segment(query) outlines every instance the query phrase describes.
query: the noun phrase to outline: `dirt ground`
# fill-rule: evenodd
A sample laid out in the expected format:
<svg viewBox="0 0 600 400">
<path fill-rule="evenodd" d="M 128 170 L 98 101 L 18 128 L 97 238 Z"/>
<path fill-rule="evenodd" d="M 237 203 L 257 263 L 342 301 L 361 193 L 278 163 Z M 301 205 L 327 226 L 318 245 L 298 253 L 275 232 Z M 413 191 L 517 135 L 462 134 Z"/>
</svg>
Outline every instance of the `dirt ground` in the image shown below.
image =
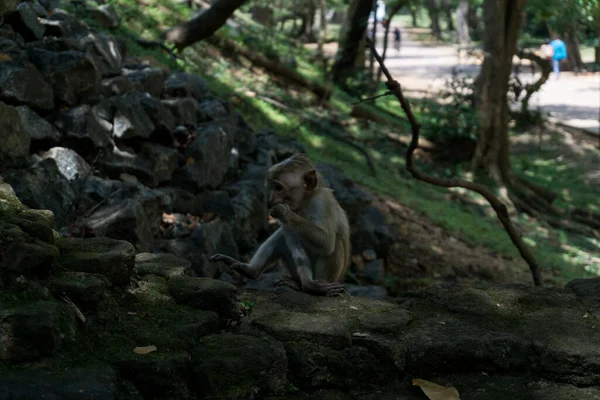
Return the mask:
<svg viewBox="0 0 600 400">
<path fill-rule="evenodd" d="M 519 258 L 506 257 L 482 247 L 474 248 L 450 234 L 426 216 L 389 198 L 378 197 L 375 205 L 389 216 L 391 223 L 400 225 L 398 238 L 387 261 L 386 274 L 391 279 L 386 285 L 397 293 L 420 289 L 435 283 L 446 282 L 454 282 L 474 285 L 492 283 L 516 283 L 531 284 L 531 276 L 526 263 Z M 563 157 L 565 163 L 575 162 L 585 170 L 583 179 L 586 184 L 600 186 L 600 144 L 597 138 L 588 133 L 547 123 L 545 127 L 536 128 L 531 131 L 511 138 L 511 149 L 514 154 L 538 154 L 541 149 L 552 152 L 555 157 Z M 449 192 L 448 201 L 454 201 Z"/>
<path fill-rule="evenodd" d="M 394 277 L 388 285 L 398 292 L 422 289 L 434 283 L 445 282 L 457 282 L 471 285 L 488 282 L 522 283 L 530 284 L 531 278 L 526 266 L 516 269 L 519 259 L 505 258 L 485 248 L 473 248 L 450 234 L 421 213 L 417 212 L 390 199 L 379 198 L 376 205 L 388 214 L 393 222 L 400 225 L 398 240 L 393 246 L 386 267 L 386 275 Z"/>
</svg>

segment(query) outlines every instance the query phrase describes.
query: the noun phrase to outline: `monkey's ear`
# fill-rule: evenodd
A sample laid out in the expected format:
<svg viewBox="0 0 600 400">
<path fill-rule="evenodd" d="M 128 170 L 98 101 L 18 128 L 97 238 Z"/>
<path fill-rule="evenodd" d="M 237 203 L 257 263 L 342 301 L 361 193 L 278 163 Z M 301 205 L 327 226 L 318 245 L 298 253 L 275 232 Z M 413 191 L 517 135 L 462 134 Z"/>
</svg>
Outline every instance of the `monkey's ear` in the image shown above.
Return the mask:
<svg viewBox="0 0 600 400">
<path fill-rule="evenodd" d="M 311 170 L 313 171 L 307 172 L 304 176 L 304 183 L 306 186 L 306 190 L 310 191 L 314 190 L 317 186 L 317 175 L 315 170 Z"/>
</svg>

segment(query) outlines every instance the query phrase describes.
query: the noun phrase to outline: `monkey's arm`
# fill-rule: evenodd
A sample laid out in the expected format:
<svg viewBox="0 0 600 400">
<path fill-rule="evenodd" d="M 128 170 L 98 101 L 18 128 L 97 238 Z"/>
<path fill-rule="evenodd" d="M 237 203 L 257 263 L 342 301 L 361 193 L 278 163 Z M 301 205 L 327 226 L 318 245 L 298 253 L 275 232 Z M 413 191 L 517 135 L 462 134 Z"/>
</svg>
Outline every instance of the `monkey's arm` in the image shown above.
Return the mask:
<svg viewBox="0 0 600 400">
<path fill-rule="evenodd" d="M 303 242 L 308 244 L 321 253 L 325 255 L 331 255 L 335 250 L 335 234 L 329 230 L 324 222 L 328 220 L 325 218 L 320 218 L 318 223 L 314 223 L 290 210 L 289 207 L 279 204 L 272 208 L 270 213 L 274 217 L 279 219 L 284 225 L 300 235 Z"/>
<path fill-rule="evenodd" d="M 256 252 L 248 264 L 242 263 L 230 257 L 219 254 L 214 255 L 208 259 L 214 262 L 221 261 L 233 270 L 250 279 L 257 279 L 271 263 L 281 257 L 281 250 L 284 245 L 284 236 L 280 228 L 263 243 Z"/>
</svg>

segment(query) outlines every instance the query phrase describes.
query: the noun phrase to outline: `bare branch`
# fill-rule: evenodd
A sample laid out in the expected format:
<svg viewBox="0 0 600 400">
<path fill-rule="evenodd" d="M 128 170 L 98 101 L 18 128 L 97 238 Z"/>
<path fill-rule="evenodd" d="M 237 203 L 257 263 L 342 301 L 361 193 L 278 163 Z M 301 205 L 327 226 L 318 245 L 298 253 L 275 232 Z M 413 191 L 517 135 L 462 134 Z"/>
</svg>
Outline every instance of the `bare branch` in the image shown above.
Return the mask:
<svg viewBox="0 0 600 400">
<path fill-rule="evenodd" d="M 169 54 L 171 58 L 175 61 L 181 58 L 174 52 L 174 51 L 163 43 L 163 42 L 138 38 L 134 40 L 137 44 L 146 49 L 158 48 L 161 49 Z"/>
<path fill-rule="evenodd" d="M 357 102 L 352 103 L 352 105 L 357 105 L 361 103 L 369 101 L 373 101 L 379 98 L 383 97 L 394 94 L 388 91 L 382 94 L 376 96 L 363 99 L 362 99 Z"/>
<path fill-rule="evenodd" d="M 541 273 L 537 262 L 529 247 L 525 244 L 520 234 L 512 223 L 508 214 L 507 207 L 485 186 L 475 183 L 457 179 L 443 179 L 430 176 L 418 170 L 414 165 L 413 154 L 418 145 L 420 129 L 421 125 L 418 123 L 409 103 L 404 96 L 400 83 L 394 80 L 374 46 L 372 41 L 367 40 L 367 47 L 374 55 L 381 67 L 383 73 L 387 79 L 386 85 L 390 91 L 396 96 L 411 125 L 412 138 L 406 153 L 406 169 L 417 179 L 437 186 L 450 188 L 455 187 L 461 187 L 475 192 L 483 196 L 490 204 L 494 210 L 513 243 L 517 248 L 522 258 L 526 261 L 530 268 L 535 286 L 541 286 Z"/>
</svg>

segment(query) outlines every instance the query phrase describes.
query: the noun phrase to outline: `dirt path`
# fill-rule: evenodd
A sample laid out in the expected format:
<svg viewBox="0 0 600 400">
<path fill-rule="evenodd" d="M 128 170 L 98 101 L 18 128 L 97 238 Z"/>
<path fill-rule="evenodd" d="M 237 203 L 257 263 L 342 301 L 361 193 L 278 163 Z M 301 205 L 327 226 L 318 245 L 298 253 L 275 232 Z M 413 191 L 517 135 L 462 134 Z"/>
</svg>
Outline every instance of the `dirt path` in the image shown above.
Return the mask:
<svg viewBox="0 0 600 400">
<path fill-rule="evenodd" d="M 393 48 L 387 53 L 386 64 L 394 76 L 409 92 L 418 91 L 409 95 L 414 96 L 420 91 L 437 92 L 452 75 L 452 70 L 456 67 L 459 71 L 475 75 L 479 72 L 479 63 L 476 59 L 464 57 L 459 58 L 456 46 L 448 44 L 430 44 L 416 40 L 416 34 L 428 32 L 428 29 L 418 29 L 403 27 L 401 48 L 399 53 Z M 540 92 L 534 96 L 530 102 L 531 107 L 539 108 L 550 113 L 557 121 L 569 126 L 583 129 L 600 136 L 600 73 L 585 75 L 576 75 L 569 72 L 561 73 L 560 79 L 555 81 L 554 76 L 545 84 Z M 528 67 L 523 67 L 521 77 L 522 81 L 529 82 L 538 79 L 539 74 L 532 75 Z M 378 44 L 383 44 L 383 31 L 378 38 Z M 390 34 L 390 43 L 392 38 Z"/>
</svg>

